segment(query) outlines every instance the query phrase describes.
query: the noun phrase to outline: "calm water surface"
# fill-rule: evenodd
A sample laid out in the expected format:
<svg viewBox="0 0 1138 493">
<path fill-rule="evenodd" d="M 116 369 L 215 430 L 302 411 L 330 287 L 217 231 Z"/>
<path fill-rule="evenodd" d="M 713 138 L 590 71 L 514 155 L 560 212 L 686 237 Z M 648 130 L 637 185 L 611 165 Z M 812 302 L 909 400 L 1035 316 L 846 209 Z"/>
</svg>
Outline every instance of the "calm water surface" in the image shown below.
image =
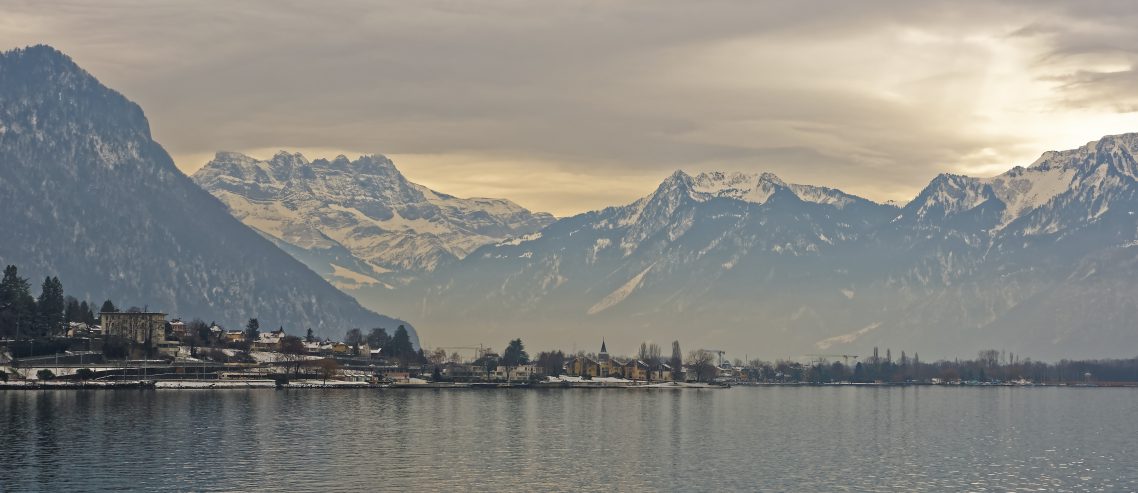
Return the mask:
<svg viewBox="0 0 1138 493">
<path fill-rule="evenodd" d="M 204 490 L 209 491 L 525 490 L 534 491 L 741 491 L 1138 491 L 1138 390 L 1074 388 L 901 388 L 779 387 L 673 391 L 613 390 L 452 390 L 0 391 L 0 491 Z"/>
</svg>

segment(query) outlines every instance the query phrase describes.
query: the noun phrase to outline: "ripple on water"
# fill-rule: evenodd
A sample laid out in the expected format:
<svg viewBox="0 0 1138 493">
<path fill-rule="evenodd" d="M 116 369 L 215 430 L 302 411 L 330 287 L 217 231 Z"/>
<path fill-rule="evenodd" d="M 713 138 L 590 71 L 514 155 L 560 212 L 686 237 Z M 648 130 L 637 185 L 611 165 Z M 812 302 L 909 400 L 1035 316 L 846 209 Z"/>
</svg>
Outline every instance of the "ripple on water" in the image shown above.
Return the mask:
<svg viewBox="0 0 1138 493">
<path fill-rule="evenodd" d="M 1 391 L 0 490 L 36 491 L 179 490 L 212 491 L 270 490 L 307 491 L 525 489 L 530 490 L 704 491 L 741 490 L 852 491 L 1105 491 L 1138 489 L 1138 473 L 1131 465 L 1138 391 L 1118 389 L 995 388 L 991 389 L 774 387 L 703 391 L 655 392 L 608 390 L 550 390 L 442 391 L 400 390 L 48 391 Z"/>
</svg>

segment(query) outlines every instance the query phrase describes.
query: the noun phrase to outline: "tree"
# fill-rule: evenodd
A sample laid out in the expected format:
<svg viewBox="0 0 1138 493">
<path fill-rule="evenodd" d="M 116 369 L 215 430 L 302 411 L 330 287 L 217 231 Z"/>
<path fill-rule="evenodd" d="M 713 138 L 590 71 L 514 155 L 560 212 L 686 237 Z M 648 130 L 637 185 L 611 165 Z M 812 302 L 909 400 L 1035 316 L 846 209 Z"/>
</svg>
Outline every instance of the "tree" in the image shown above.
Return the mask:
<svg viewBox="0 0 1138 493">
<path fill-rule="evenodd" d="M 100 309 L 100 313 L 107 312 L 118 312 L 119 310 L 113 303 L 110 299 L 105 300 Z"/>
<path fill-rule="evenodd" d="M 545 375 L 554 376 L 559 376 L 563 371 L 565 363 L 565 356 L 563 352 L 559 350 L 558 351 L 544 352 L 539 353 L 536 359 L 536 363 L 542 370 Z"/>
<path fill-rule="evenodd" d="M 83 368 L 76 370 L 75 375 L 79 380 L 84 381 L 94 378 L 95 372 L 88 368 Z"/>
<path fill-rule="evenodd" d="M 715 368 L 713 364 L 713 357 L 711 352 L 703 350 L 692 350 L 688 356 L 688 367 L 696 372 L 697 380 L 701 382 L 714 380 Z"/>
<path fill-rule="evenodd" d="M 94 314 L 86 300 L 80 302 L 80 307 L 79 309 L 81 317 L 81 322 L 82 322 L 90 326 L 96 324 L 96 319 Z"/>
<path fill-rule="evenodd" d="M 499 364 L 499 357 L 496 353 L 490 352 L 486 352 L 474 362 L 475 365 L 484 367 L 486 374 L 486 380 L 489 381 L 491 373 L 496 370 Z"/>
<path fill-rule="evenodd" d="M 65 296 L 64 320 L 69 323 L 82 322 L 82 317 L 80 305 L 78 300 L 71 296 Z"/>
<path fill-rule="evenodd" d="M 383 348 L 383 352 L 387 354 L 391 357 L 403 360 L 413 359 L 416 355 L 413 345 L 410 341 L 408 332 L 404 326 L 400 325 L 396 330 L 394 335 L 390 340 L 387 347 Z"/>
<path fill-rule="evenodd" d="M 328 358 L 320 360 L 317 364 L 325 384 L 326 384 L 329 378 L 335 378 L 339 370 L 339 364 L 335 359 Z"/>
<path fill-rule="evenodd" d="M 191 340 L 203 346 L 207 346 L 211 345 L 211 336 L 210 327 L 201 319 L 195 318 L 186 324 L 186 333 L 190 336 Z"/>
<path fill-rule="evenodd" d="M 673 381 L 682 381 L 683 377 L 683 360 L 679 340 L 672 342 L 672 355 L 669 363 L 672 368 L 673 376 Z"/>
<path fill-rule="evenodd" d="M 359 356 L 359 346 L 364 340 L 361 330 L 358 328 L 354 328 L 347 331 L 345 338 L 345 343 L 352 347 L 353 355 Z"/>
<path fill-rule="evenodd" d="M 519 338 L 514 340 L 510 341 L 502 356 L 502 362 L 506 368 L 506 372 L 507 382 L 510 381 L 510 373 L 513 368 L 519 365 L 528 363 L 529 357 L 525 350 L 521 339 Z"/>
<path fill-rule="evenodd" d="M 311 343 L 315 341 L 314 331 L 310 328 L 308 328 L 306 334 L 305 338 L 305 342 Z"/>
<path fill-rule="evenodd" d="M 427 359 L 428 363 L 436 367 L 436 368 L 446 363 L 448 358 L 446 350 L 442 348 L 437 348 L 431 352 L 427 355 Z"/>
<path fill-rule="evenodd" d="M 37 379 L 45 381 L 52 380 L 55 376 L 51 370 L 47 369 L 42 369 L 36 372 Z"/>
<path fill-rule="evenodd" d="M 19 276 L 16 265 L 8 265 L 4 271 L 3 278 L 0 282 L 0 337 L 22 338 L 31 335 L 31 329 L 35 316 L 35 300 L 30 293 L 31 286 L 28 280 Z"/>
<path fill-rule="evenodd" d="M 250 344 L 258 340 L 260 334 L 259 329 L 259 322 L 257 318 L 250 318 L 245 327 L 244 334 L 246 343 Z"/>
<path fill-rule="evenodd" d="M 992 349 L 980 351 L 978 355 L 978 360 L 983 367 L 990 368 L 995 368 L 999 366 L 1000 351 Z"/>
<path fill-rule="evenodd" d="M 651 380 L 652 372 L 661 362 L 661 348 L 655 343 L 650 344 L 646 342 L 642 342 L 638 354 L 637 359 L 638 359 L 646 364 L 649 370 L 647 373 L 648 380 Z"/>
<path fill-rule="evenodd" d="M 36 302 L 37 312 L 37 332 L 41 335 L 52 336 L 59 333 L 64 323 L 64 313 L 66 306 L 62 285 L 58 278 L 49 276 L 45 278 L 41 288 L 41 293 Z"/>
<path fill-rule="evenodd" d="M 372 328 L 367 337 L 368 345 L 373 348 L 381 348 L 387 351 L 391 339 L 384 328 Z"/>
<path fill-rule="evenodd" d="M 303 355 L 307 352 L 304 343 L 299 337 L 289 335 L 281 338 L 280 343 L 280 352 L 285 355 L 286 361 L 295 363 L 294 371 L 294 375 L 299 373 L 300 362 L 304 359 Z"/>
</svg>

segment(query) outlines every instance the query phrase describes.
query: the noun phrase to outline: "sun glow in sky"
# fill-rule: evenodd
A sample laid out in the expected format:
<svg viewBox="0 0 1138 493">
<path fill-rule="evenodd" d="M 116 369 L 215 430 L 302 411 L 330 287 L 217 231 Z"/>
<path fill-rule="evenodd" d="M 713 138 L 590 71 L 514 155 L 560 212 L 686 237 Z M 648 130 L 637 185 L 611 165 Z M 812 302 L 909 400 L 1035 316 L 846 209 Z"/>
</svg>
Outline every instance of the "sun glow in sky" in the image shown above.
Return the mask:
<svg viewBox="0 0 1138 493">
<path fill-rule="evenodd" d="M 711 2 L 441 2 L 343 3 L 334 8 L 308 3 L 115 2 L 16 2 L 0 7 L 0 46 L 50 43 L 146 110 L 156 138 L 188 174 L 201 166 L 218 150 L 235 150 L 266 159 L 279 149 L 304 152 L 309 158 L 378 153 L 390 155 L 409 178 L 452 195 L 506 197 L 530 208 L 566 215 L 634 200 L 650 191 L 674 169 L 772 171 L 788 181 L 832 186 L 876 200 L 907 200 L 939 172 L 989 175 L 1030 163 L 1044 151 L 1076 147 L 1103 135 L 1138 131 L 1138 9 L 1132 2 L 813 2 L 809 3 Z"/>
</svg>

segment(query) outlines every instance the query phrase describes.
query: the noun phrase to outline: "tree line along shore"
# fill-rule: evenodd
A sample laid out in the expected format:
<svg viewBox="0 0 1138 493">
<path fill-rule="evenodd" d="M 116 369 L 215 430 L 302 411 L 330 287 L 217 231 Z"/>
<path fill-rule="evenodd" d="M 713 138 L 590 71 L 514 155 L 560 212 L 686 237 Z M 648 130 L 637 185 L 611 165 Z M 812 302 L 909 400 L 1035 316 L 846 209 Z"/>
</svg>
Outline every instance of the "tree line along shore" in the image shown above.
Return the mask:
<svg viewBox="0 0 1138 493">
<path fill-rule="evenodd" d="M 48 276 L 41 284 L 39 296 L 32 296 L 30 280 L 20 276 L 16 266 L 6 266 L 0 285 L 0 388 L 163 388 L 210 389 L 264 387 L 339 387 L 480 388 L 501 387 L 705 388 L 732 385 L 1035 385 L 1129 386 L 1138 384 L 1138 358 L 1042 362 L 997 350 L 980 350 L 975 358 L 925 362 L 916 354 L 873 351 L 872 355 L 813 355 L 775 360 L 728 358 L 724 351 L 703 349 L 682 350 L 679 341 L 672 341 L 670 354 L 665 355 L 658 344 L 645 341 L 630 355 L 611 354 L 602 340 L 599 352 L 546 350 L 531 357 L 520 337 L 511 341 L 499 352 L 487 347 L 456 347 L 414 348 L 405 327 L 346 330 L 343 339 L 319 338 L 308 328 L 301 334 L 290 334 L 282 327 L 264 331 L 255 317 L 235 329 L 197 319 L 169 319 L 165 313 L 137 307 L 122 309 L 106 299 L 95 313 L 93 303 L 65 295 L 60 279 Z"/>
</svg>

